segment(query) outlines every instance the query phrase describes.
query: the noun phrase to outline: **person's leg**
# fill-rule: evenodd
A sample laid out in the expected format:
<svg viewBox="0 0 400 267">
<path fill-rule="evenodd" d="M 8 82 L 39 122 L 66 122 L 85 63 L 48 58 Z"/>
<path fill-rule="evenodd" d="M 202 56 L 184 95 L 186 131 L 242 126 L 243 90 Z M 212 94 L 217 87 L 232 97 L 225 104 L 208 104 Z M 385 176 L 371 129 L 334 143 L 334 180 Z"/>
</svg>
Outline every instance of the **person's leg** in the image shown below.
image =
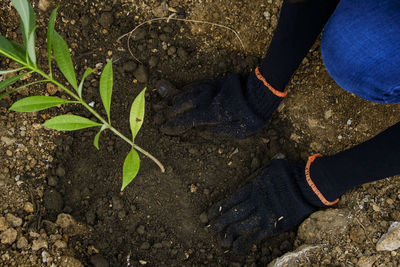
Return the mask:
<svg viewBox="0 0 400 267">
<path fill-rule="evenodd" d="M 325 27 L 322 38 L 321 50 L 324 63 L 330 75 L 342 88 L 370 101 L 386 103 L 395 103 L 400 102 L 400 0 L 341 0 L 337 8 Z"/>
</svg>

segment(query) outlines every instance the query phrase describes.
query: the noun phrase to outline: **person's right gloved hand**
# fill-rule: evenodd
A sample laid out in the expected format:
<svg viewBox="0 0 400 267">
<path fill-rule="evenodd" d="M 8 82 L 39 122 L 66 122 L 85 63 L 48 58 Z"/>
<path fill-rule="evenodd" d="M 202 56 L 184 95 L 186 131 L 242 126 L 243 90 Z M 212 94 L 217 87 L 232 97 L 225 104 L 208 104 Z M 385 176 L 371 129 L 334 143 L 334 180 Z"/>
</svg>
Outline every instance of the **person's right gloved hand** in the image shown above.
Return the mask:
<svg viewBox="0 0 400 267">
<path fill-rule="evenodd" d="M 180 135 L 193 128 L 202 127 L 203 136 L 222 138 L 243 138 L 255 133 L 267 125 L 270 119 L 272 114 L 279 104 L 282 98 L 276 95 L 269 89 L 264 84 L 253 71 L 248 77 L 238 74 L 231 74 L 215 80 L 196 84 L 177 101 L 169 115 L 169 120 L 161 127 L 161 131 L 168 135 Z"/>
<path fill-rule="evenodd" d="M 209 217 L 211 221 L 211 229 L 221 234 L 222 242 L 222 246 L 227 247 L 231 247 L 235 253 L 241 255 L 247 253 L 253 244 L 260 240 L 278 233 L 289 230 L 298 225 L 313 212 L 319 208 L 313 205 L 308 201 L 303 192 L 302 187 L 307 190 L 305 174 L 305 163 L 290 162 L 286 160 L 273 160 L 269 166 L 262 170 L 258 177 L 243 187 L 235 194 L 210 208 L 209 213 Z"/>
</svg>

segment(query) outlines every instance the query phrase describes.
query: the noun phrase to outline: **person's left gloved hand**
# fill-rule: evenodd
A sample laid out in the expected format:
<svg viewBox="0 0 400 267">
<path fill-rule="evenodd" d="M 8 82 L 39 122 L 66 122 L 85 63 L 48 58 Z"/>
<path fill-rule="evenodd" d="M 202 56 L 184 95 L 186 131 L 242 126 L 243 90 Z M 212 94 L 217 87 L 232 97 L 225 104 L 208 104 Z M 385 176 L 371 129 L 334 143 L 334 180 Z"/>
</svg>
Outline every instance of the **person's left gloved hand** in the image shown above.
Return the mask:
<svg viewBox="0 0 400 267">
<path fill-rule="evenodd" d="M 230 74 L 224 77 L 209 81 L 198 83 L 192 86 L 186 94 L 182 96 L 174 106 L 169 115 L 170 119 L 161 127 L 161 131 L 168 135 L 180 135 L 193 128 L 201 128 L 203 137 L 234 138 L 243 138 L 255 133 L 267 125 L 270 119 L 272 114 L 280 103 L 282 98 L 275 95 L 259 80 L 253 71 L 248 77 L 240 74 Z"/>
<path fill-rule="evenodd" d="M 246 254 L 253 244 L 267 237 L 293 228 L 298 225 L 313 212 L 318 208 L 308 203 L 301 191 L 300 187 L 305 185 L 304 163 L 295 163 L 284 160 L 273 160 L 269 166 L 261 171 L 257 178 L 246 185 L 230 198 L 215 205 L 209 210 L 209 217 L 211 220 L 211 228 L 215 231 L 221 233 L 222 239 L 222 246 L 227 247 L 232 246 L 235 254 Z"/>
</svg>

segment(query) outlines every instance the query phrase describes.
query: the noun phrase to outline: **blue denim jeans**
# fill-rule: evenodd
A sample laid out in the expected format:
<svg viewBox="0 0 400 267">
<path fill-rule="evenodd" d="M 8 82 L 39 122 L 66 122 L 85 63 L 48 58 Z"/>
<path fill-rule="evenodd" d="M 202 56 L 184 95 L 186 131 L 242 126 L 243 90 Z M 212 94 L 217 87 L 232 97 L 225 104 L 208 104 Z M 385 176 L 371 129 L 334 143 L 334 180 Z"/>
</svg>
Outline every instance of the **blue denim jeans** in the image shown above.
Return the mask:
<svg viewBox="0 0 400 267">
<path fill-rule="evenodd" d="M 330 75 L 342 88 L 363 98 L 371 101 L 383 103 L 400 103 L 400 0 L 341 0 L 338 6 L 325 27 L 322 38 L 321 49 L 324 63 Z"/>
</svg>

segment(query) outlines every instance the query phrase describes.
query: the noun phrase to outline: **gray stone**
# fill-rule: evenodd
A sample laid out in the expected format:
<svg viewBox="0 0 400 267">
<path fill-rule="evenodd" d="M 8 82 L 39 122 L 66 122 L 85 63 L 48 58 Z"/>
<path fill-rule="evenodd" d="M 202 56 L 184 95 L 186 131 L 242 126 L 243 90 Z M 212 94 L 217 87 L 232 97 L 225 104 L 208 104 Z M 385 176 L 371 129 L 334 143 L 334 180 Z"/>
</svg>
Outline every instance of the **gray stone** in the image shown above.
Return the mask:
<svg viewBox="0 0 400 267">
<path fill-rule="evenodd" d="M 298 264 L 304 261 L 308 262 L 307 255 L 310 252 L 321 247 L 321 245 L 313 246 L 306 245 L 302 245 L 294 251 L 293 252 L 289 252 L 271 262 L 268 266 L 269 267 L 274 267 L 295 266 L 302 266 Z"/>
<path fill-rule="evenodd" d="M 330 240 L 340 240 L 342 237 L 348 230 L 350 222 L 349 216 L 349 212 L 345 210 L 337 209 L 328 209 L 326 210 L 318 211 L 310 215 L 300 226 L 298 230 L 298 235 L 299 239 L 303 240 L 307 243 L 312 244 L 321 243 L 321 241 L 329 239 Z"/>
<path fill-rule="evenodd" d="M 393 222 L 390 226 L 388 230 L 388 232 L 383 235 L 382 236 L 377 243 L 376 246 L 377 251 L 392 251 L 397 249 L 400 248 L 400 223 L 398 222 Z"/>
</svg>

